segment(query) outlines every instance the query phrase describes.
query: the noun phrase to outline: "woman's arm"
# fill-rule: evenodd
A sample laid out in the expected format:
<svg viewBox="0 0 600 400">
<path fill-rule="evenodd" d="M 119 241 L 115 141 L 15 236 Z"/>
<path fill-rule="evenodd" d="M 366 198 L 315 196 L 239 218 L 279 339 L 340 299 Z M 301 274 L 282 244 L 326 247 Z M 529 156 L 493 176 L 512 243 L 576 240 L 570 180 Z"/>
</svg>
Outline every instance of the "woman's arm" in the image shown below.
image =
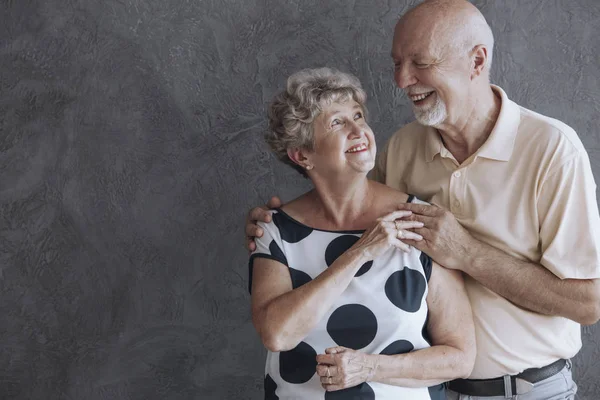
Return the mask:
<svg viewBox="0 0 600 400">
<path fill-rule="evenodd" d="M 374 259 L 391 246 L 405 250 L 409 247 L 396 238 L 397 232 L 394 220 L 408 215 L 403 211 L 395 211 L 378 220 L 374 227 L 365 232 L 359 240 L 347 251 L 339 257 L 324 271 L 311 281 L 293 290 L 290 275 L 287 267 L 277 261 L 264 258 L 255 258 L 252 279 L 252 316 L 253 322 L 266 348 L 275 352 L 289 350 L 297 346 L 317 324 L 335 301 L 347 287 L 360 267 L 366 262 Z M 421 223 L 410 221 L 398 221 L 398 228 L 403 229 L 410 229 Z M 405 238 L 409 235 L 417 235 L 409 231 L 404 231 Z"/>
<path fill-rule="evenodd" d="M 465 289 L 461 273 L 443 268 L 432 262 L 432 272 L 429 282 L 429 292 L 427 298 L 429 310 L 428 330 L 432 341 L 431 347 L 404 354 L 392 355 L 367 354 L 342 347 L 328 348 L 325 354 L 317 355 L 317 372 L 320 376 L 323 387 L 329 392 L 355 386 L 363 382 L 370 381 L 405 387 L 422 387 L 431 386 L 457 378 L 464 378 L 469 376 L 473 368 L 475 356 L 475 337 L 470 305 Z"/>
<path fill-rule="evenodd" d="M 384 383 L 407 387 L 431 386 L 457 378 L 465 378 L 469 376 L 474 366 L 476 349 L 474 327 L 470 304 L 465 289 L 462 273 L 444 268 L 433 262 L 427 299 L 429 310 L 428 330 L 432 341 L 432 347 L 405 354 L 390 356 L 378 355 L 377 366 L 371 380 Z"/>
<path fill-rule="evenodd" d="M 292 284 L 288 268 L 279 262 L 264 258 L 256 258 L 254 261 L 252 291 L 252 317 L 254 325 L 267 349 L 274 352 L 284 351 L 292 349 L 300 343 L 315 326 L 329 308 L 335 299 L 345 290 L 360 267 L 364 262 L 361 253 L 350 250 L 343 254 L 328 268 L 313 280 L 292 291 Z"/>
</svg>

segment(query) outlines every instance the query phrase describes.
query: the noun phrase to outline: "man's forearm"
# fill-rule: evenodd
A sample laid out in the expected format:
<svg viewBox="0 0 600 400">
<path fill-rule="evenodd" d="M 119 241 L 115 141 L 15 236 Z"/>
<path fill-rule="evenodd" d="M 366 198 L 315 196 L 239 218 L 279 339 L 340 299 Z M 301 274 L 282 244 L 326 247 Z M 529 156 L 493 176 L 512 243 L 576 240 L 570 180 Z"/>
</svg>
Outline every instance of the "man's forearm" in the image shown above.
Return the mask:
<svg viewBox="0 0 600 400">
<path fill-rule="evenodd" d="M 558 315 L 575 321 L 585 325 L 593 324 L 598 320 L 600 311 L 599 286 L 598 280 L 561 279 L 539 264 L 519 260 L 496 248 L 480 241 L 475 240 L 474 246 L 470 248 L 468 261 L 463 266 L 463 271 L 491 290 L 521 307 L 545 315 Z"/>
</svg>

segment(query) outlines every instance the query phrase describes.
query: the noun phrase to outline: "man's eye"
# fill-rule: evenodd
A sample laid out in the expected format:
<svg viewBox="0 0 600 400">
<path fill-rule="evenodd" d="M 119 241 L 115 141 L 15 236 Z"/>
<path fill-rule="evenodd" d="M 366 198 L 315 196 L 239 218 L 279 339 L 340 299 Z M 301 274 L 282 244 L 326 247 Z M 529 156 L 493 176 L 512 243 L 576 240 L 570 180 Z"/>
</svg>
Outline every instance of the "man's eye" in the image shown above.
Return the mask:
<svg viewBox="0 0 600 400">
<path fill-rule="evenodd" d="M 430 66 L 430 64 L 419 63 L 415 63 L 415 66 L 418 68 L 426 68 Z"/>
</svg>

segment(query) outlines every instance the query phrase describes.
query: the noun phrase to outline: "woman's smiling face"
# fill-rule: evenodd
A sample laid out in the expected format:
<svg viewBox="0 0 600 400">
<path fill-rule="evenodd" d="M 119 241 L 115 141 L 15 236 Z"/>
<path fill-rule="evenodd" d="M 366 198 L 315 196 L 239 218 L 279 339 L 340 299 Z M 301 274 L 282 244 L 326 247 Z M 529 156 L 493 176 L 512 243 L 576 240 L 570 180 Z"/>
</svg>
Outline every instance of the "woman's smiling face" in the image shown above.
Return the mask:
<svg viewBox="0 0 600 400">
<path fill-rule="evenodd" d="M 367 173 L 375 166 L 376 147 L 373 132 L 366 122 L 363 109 L 357 102 L 351 99 L 343 102 L 335 102 L 323 106 L 323 110 L 313 123 L 315 150 L 308 155 L 316 173 L 323 175 L 338 175 L 350 172 Z"/>
</svg>

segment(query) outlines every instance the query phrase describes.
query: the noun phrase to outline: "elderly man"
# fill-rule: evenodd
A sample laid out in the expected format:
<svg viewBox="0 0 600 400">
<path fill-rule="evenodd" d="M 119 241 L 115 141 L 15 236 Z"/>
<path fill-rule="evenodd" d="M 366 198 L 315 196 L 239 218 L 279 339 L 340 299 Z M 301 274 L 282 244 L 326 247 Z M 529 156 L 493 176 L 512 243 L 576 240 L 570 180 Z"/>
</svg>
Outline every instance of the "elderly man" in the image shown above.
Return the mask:
<svg viewBox="0 0 600 400">
<path fill-rule="evenodd" d="M 415 195 L 436 205 L 400 204 L 399 208 L 413 211 L 413 218 L 426 225 L 414 231 L 424 237 L 422 241 L 406 241 L 448 268 L 462 270 L 466 275 L 466 284 L 474 315 L 477 343 L 476 363 L 471 378 L 448 383 L 450 399 L 509 398 L 518 395 L 521 400 L 573 398 L 577 388 L 572 379 L 570 360 L 581 348 L 580 324 L 594 324 L 600 317 L 600 220 L 595 193 L 596 188 L 588 156 L 577 134 L 567 125 L 523 108 L 511 101 L 502 89 L 489 83 L 489 73 L 492 60 L 493 35 L 483 16 L 473 5 L 463 0 L 429 0 L 413 8 L 400 19 L 395 28 L 392 50 L 396 83 L 410 98 L 417 121 L 407 125 L 394 134 L 379 157 L 372 177 L 390 186 Z M 255 246 L 250 238 L 261 233 L 253 221 L 268 219 L 263 209 L 256 208 L 249 213 L 246 230 L 250 250 Z"/>
</svg>

